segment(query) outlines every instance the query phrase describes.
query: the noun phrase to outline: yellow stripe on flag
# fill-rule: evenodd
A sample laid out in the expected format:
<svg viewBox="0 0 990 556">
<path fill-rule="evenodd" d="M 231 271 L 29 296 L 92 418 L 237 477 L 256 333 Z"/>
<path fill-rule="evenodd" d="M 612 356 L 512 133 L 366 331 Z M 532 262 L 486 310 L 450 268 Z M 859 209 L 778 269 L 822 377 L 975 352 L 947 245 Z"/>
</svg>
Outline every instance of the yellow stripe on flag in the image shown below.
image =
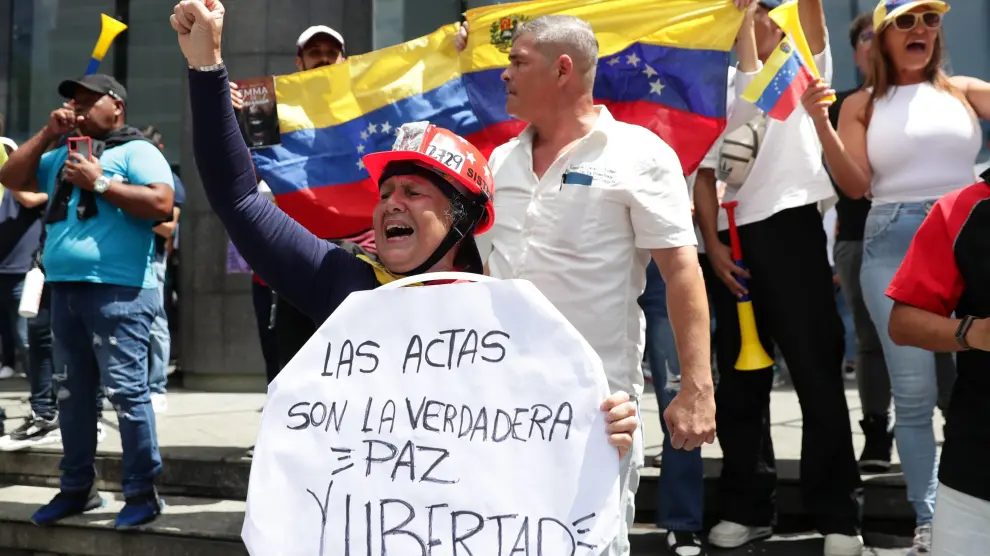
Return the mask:
<svg viewBox="0 0 990 556">
<path fill-rule="evenodd" d="M 784 45 L 788 45 L 790 41 L 788 37 L 785 37 L 771 55 L 768 59 L 764 67 L 754 78 L 740 97 L 747 102 L 754 103 L 759 99 L 791 55 L 792 50 L 785 52 Z"/>
<path fill-rule="evenodd" d="M 352 57 L 344 63 L 275 78 L 281 133 L 324 128 L 344 123 L 391 104 L 437 88 L 459 77 L 464 72 L 504 67 L 509 64 L 504 42 L 493 43 L 493 23 L 498 31 L 504 17 L 530 19 L 553 13 L 574 15 L 592 24 L 599 42 L 601 56 L 608 56 L 638 42 L 688 49 L 728 51 L 732 48 L 743 16 L 730 0 L 536 0 L 496 5 L 469 10 L 466 15 L 470 26 L 467 50 L 459 57 L 452 40 L 459 26 L 451 23 L 426 36 L 395 46 Z"/>
<path fill-rule="evenodd" d="M 352 57 L 343 63 L 275 78 L 281 134 L 304 129 L 318 129 L 345 123 L 372 111 L 440 86 L 459 76 L 458 61 L 453 39 L 458 27 L 452 24 L 443 27 L 429 35 L 391 47 Z"/>
<path fill-rule="evenodd" d="M 731 0 L 540 0 L 494 5 L 469 11 L 467 15 L 470 27 L 464 71 L 481 70 L 508 66 L 507 53 L 496 44 L 503 20 L 527 20 L 550 14 L 564 14 L 576 16 L 592 25 L 599 43 L 599 53 L 601 57 L 612 55 L 637 42 L 689 49 L 729 51 L 734 44 L 743 16 Z"/>
</svg>

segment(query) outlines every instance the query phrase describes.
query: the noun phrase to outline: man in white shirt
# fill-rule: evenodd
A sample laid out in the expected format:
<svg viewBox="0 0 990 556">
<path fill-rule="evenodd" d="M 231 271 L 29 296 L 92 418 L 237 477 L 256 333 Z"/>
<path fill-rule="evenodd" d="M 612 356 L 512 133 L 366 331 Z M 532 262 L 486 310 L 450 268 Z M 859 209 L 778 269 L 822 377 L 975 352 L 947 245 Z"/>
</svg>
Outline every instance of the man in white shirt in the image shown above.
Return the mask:
<svg viewBox="0 0 990 556">
<path fill-rule="evenodd" d="M 489 234 L 492 246 L 488 270 L 496 278 L 524 278 L 534 283 L 590 343 L 602 359 L 612 392 L 625 391 L 637 400 L 644 390 L 639 361 L 643 360 L 645 320 L 636 300 L 645 287 L 645 268 L 652 255 L 667 285 L 670 317 L 675 330 L 682 375 L 681 390 L 665 412 L 674 448 L 692 450 L 714 440 L 714 401 L 711 375 L 708 303 L 699 268 L 688 191 L 677 155 L 667 144 L 645 128 L 617 122 L 605 107 L 594 105 L 592 93 L 599 48 L 591 26 L 575 17 L 555 15 L 535 19 L 519 27 L 510 54 L 510 65 L 502 75 L 508 91 L 507 113 L 530 124 L 517 138 L 497 148 L 489 159 L 495 182 L 496 224 Z M 634 518 L 634 497 L 643 456 L 641 431 L 637 431 L 633 448 L 622 463 L 621 480 L 624 527 L 604 555 L 629 555 L 628 530 Z"/>
<path fill-rule="evenodd" d="M 723 469 L 720 484 L 721 521 L 708 536 L 713 545 L 730 549 L 772 534 L 776 472 L 769 423 L 769 405 L 773 370 L 736 371 L 734 363 L 741 349 L 736 300 L 750 294 L 763 347 L 771 355 L 776 341 L 787 363 L 803 412 L 801 479 L 805 506 L 825 538 L 825 555 L 860 555 L 863 544 L 859 535 L 861 483 L 854 452 L 842 374 L 843 332 L 836 306 L 819 203 L 832 201 L 834 192 L 822 161 L 821 147 L 808 114 L 800 107 L 785 121 L 766 120 L 766 131 L 749 174 L 739 187 L 728 187 L 724 201 L 738 201 L 736 219 L 746 270 L 732 263 L 725 212 L 720 212 L 711 183 L 696 182 L 695 205 L 709 260 L 720 281 L 709 284 L 716 320 L 716 349 L 720 379 L 717 392 L 719 441 L 723 451 Z M 761 115 L 754 105 L 734 98 L 743 92 L 784 35 L 767 15 L 780 1 L 761 0 L 746 16 L 736 49 L 739 63 L 729 101 L 729 130 Z M 828 81 L 833 73 L 821 0 L 798 0 L 802 26 L 819 70 Z M 749 280 L 744 287 L 736 276 Z"/>
</svg>

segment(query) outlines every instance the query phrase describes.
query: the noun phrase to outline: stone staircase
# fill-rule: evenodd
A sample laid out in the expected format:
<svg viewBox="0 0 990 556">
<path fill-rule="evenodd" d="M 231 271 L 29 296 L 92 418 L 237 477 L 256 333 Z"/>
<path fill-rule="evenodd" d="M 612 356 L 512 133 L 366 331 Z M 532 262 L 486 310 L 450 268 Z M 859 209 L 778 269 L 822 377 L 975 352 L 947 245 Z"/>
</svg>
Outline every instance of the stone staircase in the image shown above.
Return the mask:
<svg viewBox="0 0 990 556">
<path fill-rule="evenodd" d="M 167 505 L 164 515 L 150 525 L 128 532 L 117 532 L 111 525 L 122 504 L 120 449 L 113 411 L 108 412 L 107 438 L 100 446 L 96 464 L 100 488 L 109 504 L 103 508 L 63 522 L 51 528 L 38 528 L 28 521 L 34 510 L 57 492 L 61 454 L 59 445 L 13 453 L 0 453 L 0 556 L 240 556 L 247 553 L 240 539 L 251 461 L 243 456 L 254 442 L 264 396 L 260 394 L 218 394 L 175 391 L 169 394 L 169 411 L 158 419 L 159 438 L 164 465 L 157 485 Z M 800 501 L 798 453 L 800 448 L 800 423 L 787 418 L 786 412 L 799 414 L 793 394 L 774 392 L 775 438 L 779 469 L 778 507 L 782 526 L 801 532 L 806 517 Z M 898 473 L 865 478 L 865 511 L 867 544 L 891 546 L 891 536 L 908 535 L 913 525 L 913 513 L 906 501 L 903 481 Z M 649 465 L 659 450 L 661 436 L 655 403 L 649 395 L 643 403 L 648 460 L 637 496 L 637 523 L 653 523 L 659 470 Z M 704 447 L 707 521 L 713 522 L 718 505 L 716 481 L 719 474 L 721 453 L 717 445 Z M 7 410 L 10 429 L 18 425 L 18 417 L 27 414 L 26 383 L 16 388 L 6 380 L 0 389 L 0 404 Z M 639 545 L 647 538 L 652 546 L 660 537 L 640 536 Z M 656 546 L 644 548 L 642 554 L 656 553 Z"/>
</svg>

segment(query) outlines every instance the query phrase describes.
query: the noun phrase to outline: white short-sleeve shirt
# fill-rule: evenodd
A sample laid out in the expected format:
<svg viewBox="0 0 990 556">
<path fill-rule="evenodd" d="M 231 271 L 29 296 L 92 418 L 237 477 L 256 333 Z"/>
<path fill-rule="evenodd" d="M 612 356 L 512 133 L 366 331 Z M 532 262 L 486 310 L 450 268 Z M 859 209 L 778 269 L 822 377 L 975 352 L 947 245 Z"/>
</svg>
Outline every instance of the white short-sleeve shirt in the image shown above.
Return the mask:
<svg viewBox="0 0 990 556">
<path fill-rule="evenodd" d="M 785 121 L 767 120 L 767 128 L 755 162 L 744 184 L 738 188 L 727 187 L 724 198 L 726 202 L 734 200 L 739 203 L 735 210 L 736 222 L 739 226 L 764 220 L 784 210 L 821 202 L 832 204 L 836 196 L 829 176 L 824 166 L 822 148 L 813 122 L 803 106 L 799 106 Z M 728 117 L 727 132 L 751 120 L 759 114 L 759 109 L 753 104 L 738 98 L 742 94 L 758 73 L 744 73 L 730 67 L 727 113 Z M 831 82 L 832 66 L 830 47 L 827 41 L 824 51 L 815 56 L 815 62 L 825 80 Z M 719 211 L 718 227 L 721 231 L 729 228 L 725 211 Z"/>
<path fill-rule="evenodd" d="M 532 169 L 532 128 L 526 128 L 520 136 L 497 148 L 489 159 L 495 182 L 495 224 L 482 238 L 490 242 L 489 272 L 494 278 L 530 280 L 584 336 L 602 359 L 612 392 L 621 390 L 637 396 L 643 392 L 643 380 L 640 364 L 645 343 L 645 320 L 636 300 L 645 288 L 645 270 L 650 258 L 649 250 L 696 245 L 688 189 L 678 157 L 669 145 L 645 128 L 616 121 L 605 107 L 597 107 L 600 113 L 592 131 L 559 157 L 539 180 Z"/>
</svg>

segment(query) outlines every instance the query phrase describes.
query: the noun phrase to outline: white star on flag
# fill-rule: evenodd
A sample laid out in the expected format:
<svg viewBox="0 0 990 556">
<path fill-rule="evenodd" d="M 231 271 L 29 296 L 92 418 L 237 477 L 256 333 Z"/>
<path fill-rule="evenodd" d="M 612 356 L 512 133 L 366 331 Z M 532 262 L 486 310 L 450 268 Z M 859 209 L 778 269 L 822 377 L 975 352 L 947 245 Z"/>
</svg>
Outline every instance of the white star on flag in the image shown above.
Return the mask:
<svg viewBox="0 0 990 556">
<path fill-rule="evenodd" d="M 489 168 L 488 165 L 485 165 L 484 169 L 485 173 L 489 180 L 493 179 Z"/>
<path fill-rule="evenodd" d="M 636 54 L 635 52 L 634 52 L 627 56 L 627 63 L 633 66 L 637 66 L 640 60 Z"/>
<path fill-rule="evenodd" d="M 390 124 L 387 120 L 385 122 L 381 124 L 381 132 L 385 134 L 389 134 L 391 129 L 392 129 Z"/>
<path fill-rule="evenodd" d="M 608 60 L 608 65 L 613 66 L 614 66 L 620 62 L 619 56 L 615 56 Z"/>
<path fill-rule="evenodd" d="M 657 94 L 658 96 L 662 96 L 662 92 L 665 87 L 659 80 L 650 82 L 651 94 Z"/>
<path fill-rule="evenodd" d="M 378 127 L 376 124 L 370 123 L 369 122 L 368 129 L 367 127 L 368 131 L 369 134 L 373 134 L 377 131 Z"/>
<path fill-rule="evenodd" d="M 643 72 L 648 78 L 652 78 L 657 75 L 657 71 L 650 66 L 651 65 L 645 64 L 645 68 Z"/>
<path fill-rule="evenodd" d="M 470 151 L 466 153 L 466 157 L 472 164 L 476 162 L 476 160 L 473 154 Z"/>
<path fill-rule="evenodd" d="M 362 154 L 364 153 L 366 149 L 364 145 L 363 144 L 359 144 L 357 148 L 357 152 L 360 154 Z"/>
<path fill-rule="evenodd" d="M 365 166 L 363 160 L 359 160 L 356 164 L 359 169 L 364 170 L 365 168 Z"/>
<path fill-rule="evenodd" d="M 362 141 L 367 140 L 369 136 L 368 132 L 366 130 L 362 130 L 360 134 Z"/>
</svg>

